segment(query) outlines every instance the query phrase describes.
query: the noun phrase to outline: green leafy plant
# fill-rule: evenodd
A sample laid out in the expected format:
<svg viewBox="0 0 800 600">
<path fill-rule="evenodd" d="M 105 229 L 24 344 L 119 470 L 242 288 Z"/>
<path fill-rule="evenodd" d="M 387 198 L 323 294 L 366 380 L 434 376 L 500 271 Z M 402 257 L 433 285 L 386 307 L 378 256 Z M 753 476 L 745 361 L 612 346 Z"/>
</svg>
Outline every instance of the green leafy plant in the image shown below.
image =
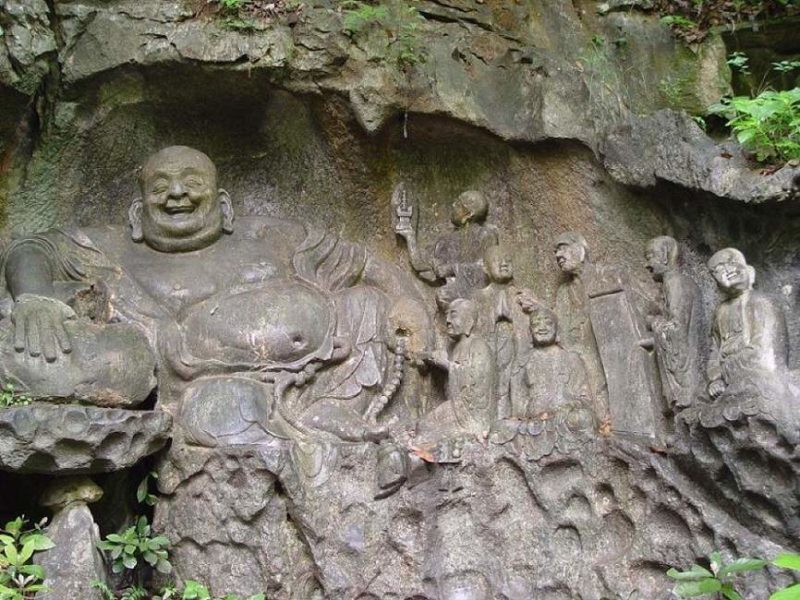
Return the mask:
<svg viewBox="0 0 800 600">
<path fill-rule="evenodd" d="M 150 492 L 150 486 L 151 482 L 157 480 L 158 476 L 156 472 L 150 471 L 143 479 L 137 488 L 136 497 L 137 495 L 137 500 L 140 504 L 144 504 L 148 506 L 155 506 L 158 497 Z"/>
<path fill-rule="evenodd" d="M 800 68 L 800 60 L 786 60 L 772 63 L 772 67 L 774 71 L 781 73 L 787 73 Z"/>
<path fill-rule="evenodd" d="M 667 17 L 675 17 L 667 22 L 676 36 L 690 43 L 702 41 L 713 28 L 724 27 L 735 29 L 741 23 L 754 21 L 758 19 L 777 18 L 795 15 L 800 11 L 800 2 L 794 0 L 653 0 L 653 7 L 657 13 Z"/>
<path fill-rule="evenodd" d="M 386 21 L 389 17 L 389 11 L 387 7 L 379 4 L 375 4 L 357 0 L 347 0 L 341 3 L 343 18 L 342 24 L 345 31 L 351 35 L 358 33 L 373 25 L 386 25 Z"/>
<path fill-rule="evenodd" d="M 709 113 L 722 116 L 727 119 L 727 124 L 738 141 L 745 149 L 753 153 L 759 162 L 783 162 L 794 159 L 800 159 L 800 87 L 789 90 L 781 91 L 767 90 L 754 97 L 741 96 L 732 98 L 727 98 L 709 108 Z"/>
<path fill-rule="evenodd" d="M 150 594 L 144 587 L 136 586 L 129 588 L 123 591 L 118 595 L 116 594 L 103 582 L 95 580 L 91 582 L 91 587 L 100 591 L 103 596 L 104 600 L 146 600 L 150 598 Z"/>
<path fill-rule="evenodd" d="M 44 585 L 45 574 L 43 568 L 39 565 L 33 564 L 32 559 L 37 552 L 45 551 L 54 547 L 54 543 L 42 532 L 41 528 L 46 521 L 40 522 L 31 528 L 27 528 L 28 522 L 25 518 L 21 516 L 5 524 L 4 528 L 0 532 L 0 600 L 28 600 L 34 598 L 35 594 L 46 589 Z"/>
<path fill-rule="evenodd" d="M 736 575 L 743 572 L 759 570 L 766 566 L 767 562 L 760 559 L 740 558 L 728 563 L 723 563 L 719 552 L 714 552 L 709 556 L 710 570 L 700 565 L 694 563 L 688 571 L 679 571 L 673 568 L 667 571 L 667 575 L 678 581 L 672 593 L 681 598 L 689 598 L 712 594 L 717 594 L 717 597 L 727 600 L 742 600 L 742 597 L 734 587 L 734 579 Z"/>
<path fill-rule="evenodd" d="M 772 561 L 772 565 L 783 569 L 787 569 L 795 571 L 800 571 L 800 554 L 792 553 L 785 553 L 778 556 Z M 774 593 L 770 596 L 769 600 L 800 600 L 800 584 L 794 584 Z"/>
<path fill-rule="evenodd" d="M 679 571 L 671 567 L 666 574 L 677 582 L 673 592 L 678 598 L 689 598 L 709 596 L 726 600 L 743 600 L 743 596 L 734 586 L 736 576 L 742 573 L 761 570 L 769 564 L 779 568 L 800 571 L 800 554 L 786 553 L 780 555 L 770 562 L 755 558 L 738 558 L 729 563 L 724 563 L 719 552 L 714 552 L 709 557 L 709 569 L 697 564 L 692 565 L 687 571 Z M 769 600 L 800 600 L 800 584 L 794 584 L 770 594 Z"/>
<path fill-rule="evenodd" d="M 749 58 L 744 52 L 737 51 L 730 54 L 726 62 L 731 68 L 740 72 L 745 75 L 750 75 Z"/>
<path fill-rule="evenodd" d="M 206 4 L 212 7 L 213 12 L 220 21 L 223 26 L 230 29 L 249 33 L 266 30 L 270 23 L 279 18 L 286 18 L 293 17 L 295 23 L 304 5 L 298 0 L 207 0 Z"/>
<path fill-rule="evenodd" d="M 7 408 L 19 406 L 25 406 L 31 404 L 31 398 L 27 395 L 16 392 L 15 387 L 12 383 L 5 383 L 0 390 L 0 408 Z"/>
<path fill-rule="evenodd" d="M 173 569 L 168 559 L 169 538 L 162 536 L 152 536 L 152 530 L 147 518 L 143 516 L 137 519 L 135 524 L 121 533 L 110 534 L 97 546 L 102 550 L 106 551 L 112 561 L 112 571 L 118 574 L 126 571 L 133 571 L 143 565 L 148 565 L 161 573 L 168 574 Z"/>
<path fill-rule="evenodd" d="M 232 594 L 227 594 L 222 597 L 213 597 L 207 587 L 195 581 L 188 580 L 181 596 L 181 600 L 240 600 L 240 598 Z M 258 594 L 247 597 L 245 600 L 265 600 L 265 594 Z"/>
<path fill-rule="evenodd" d="M 341 3 L 342 11 L 342 26 L 345 33 L 352 38 L 362 34 L 372 28 L 381 28 L 389 35 L 388 54 L 400 67 L 408 67 L 424 62 L 427 56 L 418 41 L 419 26 L 423 20 L 414 2 L 395 2 L 391 6 L 372 1 L 354 0 L 346 0 Z"/>
<path fill-rule="evenodd" d="M 689 30 L 697 27 L 697 23 L 691 19 L 680 15 L 667 15 L 660 19 L 661 22 L 667 25 L 680 30 Z"/>
</svg>

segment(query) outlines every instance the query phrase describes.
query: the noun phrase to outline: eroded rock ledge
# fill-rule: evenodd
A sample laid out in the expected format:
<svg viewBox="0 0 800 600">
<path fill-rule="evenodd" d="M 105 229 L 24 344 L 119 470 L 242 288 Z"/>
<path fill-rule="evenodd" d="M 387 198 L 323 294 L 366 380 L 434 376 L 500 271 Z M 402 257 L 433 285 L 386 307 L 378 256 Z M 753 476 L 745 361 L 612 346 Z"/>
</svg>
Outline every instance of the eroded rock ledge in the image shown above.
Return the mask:
<svg viewBox="0 0 800 600">
<path fill-rule="evenodd" d="M 798 169 L 791 166 L 764 176 L 734 150 L 716 145 L 690 119 L 658 110 L 680 108 L 698 113 L 730 89 L 725 45 L 718 36 L 688 49 L 648 12 L 629 8 L 600 15 L 595 2 L 526 2 L 426 1 L 418 3 L 412 50 L 425 62 L 405 67 L 397 63 L 397 31 L 375 25 L 349 37 L 344 30 L 341 9 L 335 2 L 309 1 L 291 25 L 278 18 L 247 32 L 224 27 L 224 20 L 188 1 L 54 2 L 51 7 L 42 1 L 8 3 L 1 18 L 5 33 L 0 51 L 0 79 L 4 89 L 6 150 L 25 175 L 6 170 L 7 194 L 38 178 L 36 160 L 63 151 L 64 138 L 85 135 L 98 127 L 115 104 L 138 104 L 146 100 L 126 83 L 126 73 L 181 68 L 236 74 L 231 81 L 246 83 L 251 78 L 300 94 L 343 96 L 365 132 L 376 133 L 400 115 L 439 114 L 483 129 L 509 142 L 535 143 L 550 140 L 577 140 L 589 147 L 619 183 L 647 188 L 662 180 L 739 202 L 793 201 L 798 195 Z M 27 104 L 38 92 L 39 126 L 19 129 Z M 34 166 L 26 155 L 25 135 L 34 136 Z M 122 84 L 122 90 L 102 92 L 113 80 Z M 169 90 L 168 78 L 157 84 Z M 95 118 L 81 119 L 88 110 Z"/>
</svg>

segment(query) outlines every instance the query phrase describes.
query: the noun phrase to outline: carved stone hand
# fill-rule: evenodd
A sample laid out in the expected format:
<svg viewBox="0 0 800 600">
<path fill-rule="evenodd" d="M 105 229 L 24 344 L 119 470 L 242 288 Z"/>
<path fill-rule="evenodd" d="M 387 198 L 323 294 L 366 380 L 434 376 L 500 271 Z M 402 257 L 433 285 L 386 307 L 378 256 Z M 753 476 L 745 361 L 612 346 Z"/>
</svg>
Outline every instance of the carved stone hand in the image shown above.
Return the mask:
<svg viewBox="0 0 800 600">
<path fill-rule="evenodd" d="M 708 392 L 712 399 L 715 399 L 721 395 L 725 390 L 726 386 L 725 382 L 721 379 L 717 379 L 709 383 Z"/>
<path fill-rule="evenodd" d="M 68 335 L 64 327 L 64 321 L 77 318 L 75 312 L 66 304 L 56 299 L 30 294 L 23 294 L 18 297 L 13 309 L 11 317 L 14 328 L 14 347 L 17 352 L 27 351 L 31 356 L 36 357 L 43 355 L 47 362 L 54 362 L 61 353 L 66 354 L 71 352 L 72 346 Z"/>
</svg>

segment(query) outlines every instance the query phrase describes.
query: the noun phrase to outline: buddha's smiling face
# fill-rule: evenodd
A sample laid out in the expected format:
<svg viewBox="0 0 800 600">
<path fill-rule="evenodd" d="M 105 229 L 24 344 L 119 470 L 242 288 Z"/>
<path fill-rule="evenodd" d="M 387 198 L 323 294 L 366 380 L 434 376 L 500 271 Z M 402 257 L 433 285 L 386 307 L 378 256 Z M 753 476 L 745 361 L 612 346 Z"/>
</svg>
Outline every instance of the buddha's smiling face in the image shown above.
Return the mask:
<svg viewBox="0 0 800 600">
<path fill-rule="evenodd" d="M 224 219 L 222 200 L 228 198 L 217 186 L 216 170 L 210 159 L 203 153 L 186 147 L 170 147 L 152 156 L 143 167 L 141 179 L 141 234 L 146 244 L 161 251 L 186 251 L 199 249 L 216 241 L 222 235 Z"/>
</svg>

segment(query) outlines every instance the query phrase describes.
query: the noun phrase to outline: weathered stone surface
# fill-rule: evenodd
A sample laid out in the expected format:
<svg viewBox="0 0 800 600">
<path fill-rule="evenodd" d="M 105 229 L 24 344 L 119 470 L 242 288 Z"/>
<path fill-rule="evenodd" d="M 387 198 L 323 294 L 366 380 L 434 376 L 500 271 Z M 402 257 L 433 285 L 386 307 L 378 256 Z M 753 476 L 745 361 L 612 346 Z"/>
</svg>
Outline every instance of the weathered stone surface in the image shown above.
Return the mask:
<svg viewBox="0 0 800 600">
<path fill-rule="evenodd" d="M 21 143 L 4 194 L 15 199 L 8 212 L 13 229 L 41 229 L 69 218 L 74 198 L 133 167 L 112 142 L 121 131 L 128 131 L 132 142 L 164 131 L 156 113 L 200 103 L 211 106 L 203 95 L 219 84 L 217 118 L 241 102 L 264 108 L 267 88 L 344 99 L 361 129 L 373 134 L 390 127 L 399 115 L 441 115 L 480 128 L 509 141 L 527 143 L 564 139 L 580 141 L 599 156 L 607 155 L 610 174 L 623 183 L 649 187 L 661 179 L 736 200 L 780 200 L 797 196 L 791 182 L 797 170 L 763 177 L 742 161 L 724 161 L 709 169 L 714 154 L 725 153 L 700 132 L 692 132 L 693 146 L 686 145 L 687 126 L 667 126 L 662 118 L 639 117 L 663 108 L 685 109 L 697 115 L 729 89 L 725 45 L 713 35 L 696 48 L 685 48 L 653 14 L 626 9 L 598 15 L 595 6 L 576 6 L 569 2 L 485 3 L 475 2 L 419 2 L 410 41 L 400 41 L 404 20 L 385 27 L 371 26 L 349 37 L 343 30 L 343 10 L 326 1 L 306 3 L 296 23 L 280 19 L 256 23 L 252 32 L 226 28 L 222 17 L 183 2 L 132 2 L 125 0 L 100 5 L 86 2 L 55 2 L 56 16 L 37 12 L 28 18 L 58 22 L 51 39 L 58 39 L 58 54 L 47 54 L 60 83 L 47 94 L 43 134 L 30 122 L 33 135 L 44 135 L 30 158 L 31 144 Z M 97 168 L 87 173 L 75 147 L 83 138 L 96 148 L 105 148 Z M 25 100 L 10 92 L 7 131 L 16 129 Z M 655 174 L 650 152 L 639 148 L 656 133 L 661 149 Z M 406 42 L 421 62 L 408 67 L 397 63 Z M 188 75 L 189 82 L 173 85 L 178 70 Z M 176 130 L 163 141 L 179 141 Z M 227 82 L 209 86 L 208 77 Z M 169 96 L 184 95 L 174 106 Z M 143 139 L 140 152 L 153 144 Z"/>
<path fill-rule="evenodd" d="M 604 165 L 618 181 L 629 185 L 652 187 L 661 179 L 688 189 L 704 190 L 720 197 L 748 202 L 787 201 L 796 200 L 800 191 L 800 168 L 787 165 L 770 175 L 765 176 L 748 164 L 740 149 L 731 144 L 721 145 L 714 143 L 688 115 L 672 111 L 660 111 L 648 117 L 633 118 L 627 123 L 611 131 L 603 141 L 600 151 Z"/>
<path fill-rule="evenodd" d="M 0 469 L 29 473 L 67 474 L 72 473 L 100 473 L 128 468 L 143 458 L 161 449 L 167 442 L 172 422 L 170 415 L 160 411 L 134 411 L 70 405 L 56 405 L 39 402 L 31 405 L 0 410 Z"/>
<path fill-rule="evenodd" d="M 192 450 L 172 455 L 162 474 L 157 523 L 176 543 L 176 562 L 180 577 L 203 577 L 215 589 L 250 593 L 267 590 L 272 598 L 510 598 L 626 597 L 641 600 L 664 597 L 670 585 L 664 574 L 667 565 L 685 565 L 721 546 L 732 555 L 775 555 L 781 546 L 742 527 L 731 514 L 715 506 L 687 475 L 676 469 L 668 457 L 616 440 L 597 440 L 535 460 L 527 459 L 512 446 L 465 444 L 460 462 L 438 465 L 418 463 L 408 484 L 395 494 L 379 501 L 371 497 L 377 462 L 376 444 L 339 446 L 337 466 L 327 481 L 315 486 L 298 475 L 279 448 Z M 779 580 L 764 572 L 750 577 L 746 585 L 751 594 L 775 586 Z"/>
<path fill-rule="evenodd" d="M 689 474 L 703 473 L 705 483 L 724 509 L 756 534 L 766 536 L 780 544 L 794 544 L 800 529 L 797 508 L 800 503 L 796 484 L 800 462 L 797 452 L 798 442 L 798 429 L 777 421 L 754 402 L 746 406 L 717 403 L 712 405 L 687 409 L 678 421 L 678 442 L 674 452 L 677 463 Z"/>
<path fill-rule="evenodd" d="M 43 567 L 46 575 L 45 582 L 48 591 L 36 595 L 43 600 L 74 600 L 78 598 L 88 600 L 102 600 L 103 595 L 91 586 L 92 581 L 104 582 L 106 578 L 106 567 L 97 545 L 100 540 L 99 532 L 93 520 L 91 512 L 84 502 L 78 501 L 58 510 L 45 531 L 56 547 L 38 555 L 35 561 Z"/>
<path fill-rule="evenodd" d="M 53 64 L 52 60 L 55 56 L 58 49 L 52 15 L 46 0 L 7 0 L 3 5 L 1 22 L 3 30 L 0 46 L 0 85 L 7 86 L 29 96 L 33 95 Z"/>
<path fill-rule="evenodd" d="M 111 310 L 86 327 L 111 330 L 119 319 L 142 327 L 159 361 L 158 403 L 178 422 L 171 450 L 159 462 L 163 495 L 155 524 L 175 541 L 174 560 L 179 576 L 208 583 L 217 594 L 267 592 L 268 598 L 663 598 L 671 587 L 663 573 L 721 548 L 727 557 L 795 550 L 795 439 L 773 436 L 775 417 L 742 422 L 758 406 L 705 404 L 689 434 L 679 425 L 673 447 L 656 451 L 597 433 L 585 386 L 568 377 L 580 369 L 563 367 L 574 355 L 547 341 L 556 359 L 517 355 L 507 377 L 527 376 L 524 406 L 500 427 L 480 419 L 461 437 L 452 400 L 470 406 L 492 386 L 492 362 L 503 337 L 481 325 L 475 341 L 445 355 L 455 376 L 448 380 L 425 360 L 446 345 L 446 318 L 436 320 L 436 291 L 400 272 L 409 261 L 396 239 L 390 191 L 405 181 L 418 218 L 419 239 L 436 240 L 452 235 L 446 212 L 465 189 L 490 199 L 488 221 L 516 251 L 515 289 L 481 289 L 492 312 L 478 317 L 518 329 L 522 289 L 547 306 L 560 283 L 551 243 L 561 231 L 582 230 L 597 262 L 622 268 L 630 279 L 628 313 L 654 297 L 641 257 L 646 239 L 669 233 L 687 247 L 685 272 L 697 281 L 707 317 L 714 305 L 713 283 L 703 263 L 720 247 L 740 245 L 758 269 L 760 288 L 779 297 L 798 341 L 796 166 L 762 176 L 735 150 L 715 145 L 689 119 L 661 108 L 700 110 L 727 89 L 726 52 L 718 37 L 693 50 L 680 45 L 653 17 L 622 2 L 598 16 L 596 3 L 423 1 L 414 42 L 425 63 L 400 68 L 398 31 L 375 25 L 348 36 L 333 2 L 309 2 L 297 24 L 277 20 L 252 32 L 226 30 L 220 16 L 194 8 L 189 2 L 54 2 L 58 58 L 47 94 L 12 93 L 17 108 L 33 99 L 9 167 L 1 172 L 8 230 L 38 231 L 75 222 L 83 229 L 42 235 L 54 264 L 67 257 L 86 268 L 69 278 L 109 282 Z M 162 446 L 170 418 L 165 414 L 35 406 L 0 413 L 0 456 L 15 463 L 7 469 L 89 472 L 124 467 Z M 216 159 L 221 187 L 209 184 L 202 191 L 220 204 L 219 235 L 210 246 L 166 246 L 181 236 L 150 236 L 142 228 L 145 200 L 158 207 L 156 168 L 142 176 L 145 193 L 136 186 L 141 160 L 161 146 L 192 143 Z M 78 426 L 87 416 L 104 414 L 112 422 L 73 437 L 59 419 Z M 767 572 L 745 581 L 752 598 L 783 581 Z M 631 409 L 652 410 L 652 398 L 629 398 Z M 714 438 L 711 460 L 685 453 L 706 451 L 704 434 Z M 742 459 L 731 483 L 725 451 Z M 550 372 L 559 380 L 545 390 L 536 373 Z M 449 264 L 479 266 L 480 253 Z M 170 186 L 190 185 L 169 168 Z M 441 439 L 445 413 L 457 424 Z M 777 476 L 750 475 L 748 464 Z M 764 499 L 775 479 L 778 500 Z M 615 349 L 614 330 L 600 342 Z"/>
</svg>

